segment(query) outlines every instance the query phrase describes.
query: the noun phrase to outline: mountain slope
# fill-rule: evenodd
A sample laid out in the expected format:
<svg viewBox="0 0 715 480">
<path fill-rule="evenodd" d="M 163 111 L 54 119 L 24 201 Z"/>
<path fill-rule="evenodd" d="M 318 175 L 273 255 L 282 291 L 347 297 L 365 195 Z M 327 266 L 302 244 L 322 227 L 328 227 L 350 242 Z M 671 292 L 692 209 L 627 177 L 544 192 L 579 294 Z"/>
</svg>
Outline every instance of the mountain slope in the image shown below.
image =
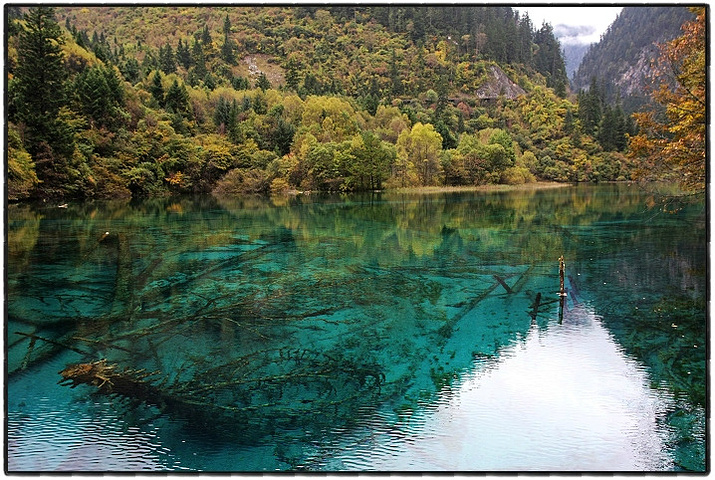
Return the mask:
<svg viewBox="0 0 715 480">
<path fill-rule="evenodd" d="M 680 27 L 686 21 L 694 18 L 686 7 L 626 6 L 598 43 L 593 45 L 586 54 L 573 78 L 572 85 L 574 90 L 586 89 L 594 76 L 603 86 L 607 101 L 612 102 L 620 95 L 626 112 L 633 111 L 645 101 L 644 88 L 648 83 L 648 74 L 650 63 L 658 53 L 658 44 L 666 42 L 681 34 Z"/>
<path fill-rule="evenodd" d="M 607 148 L 575 120 L 579 107 L 566 97 L 564 62 L 550 24 L 534 31 L 527 17 L 521 18 L 508 7 L 182 7 L 40 7 L 8 9 L 7 74 L 9 198 L 92 198 L 218 192 L 224 194 L 282 192 L 288 189 L 346 191 L 398 186 L 524 183 L 537 178 L 564 181 L 598 181 L 628 178 L 631 173 L 620 148 Z M 51 61 L 62 89 L 40 81 Z M 31 47 L 39 42 L 62 46 L 38 59 Z M 32 102 L 41 95 L 52 102 Z"/>
</svg>

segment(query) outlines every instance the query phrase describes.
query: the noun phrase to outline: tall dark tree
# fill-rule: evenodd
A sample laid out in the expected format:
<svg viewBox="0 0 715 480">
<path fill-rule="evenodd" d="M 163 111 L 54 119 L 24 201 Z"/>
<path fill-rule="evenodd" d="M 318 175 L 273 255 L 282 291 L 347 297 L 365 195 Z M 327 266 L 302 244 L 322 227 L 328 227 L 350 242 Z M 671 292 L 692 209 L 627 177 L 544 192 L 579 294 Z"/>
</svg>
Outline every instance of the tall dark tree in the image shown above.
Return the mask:
<svg viewBox="0 0 715 480">
<path fill-rule="evenodd" d="M 185 117 L 190 113 L 189 100 L 189 96 L 187 91 L 185 85 L 179 85 L 178 80 L 175 79 L 174 81 L 167 91 L 164 100 L 164 105 L 166 109 L 179 114 Z"/>
<path fill-rule="evenodd" d="M 141 79 L 141 70 L 140 66 L 138 62 L 135 58 L 129 58 L 119 66 L 122 74 L 126 80 L 133 84 L 137 82 Z"/>
<path fill-rule="evenodd" d="M 550 24 L 544 23 L 541 28 L 534 34 L 534 43 L 538 46 L 534 60 L 534 65 L 537 70 L 546 77 L 547 82 L 547 86 L 552 87 L 559 96 L 564 97 L 566 93 L 566 86 L 568 81 L 565 64 L 561 51 L 560 45 L 554 36 L 553 29 Z"/>
<path fill-rule="evenodd" d="M 85 70 L 74 79 L 74 91 L 79 110 L 96 126 L 113 129 L 119 125 L 123 116 L 122 112 L 124 93 L 120 81 L 112 67 L 95 66 Z"/>
<path fill-rule="evenodd" d="M 159 49 L 159 61 L 161 70 L 166 74 L 174 73 L 177 69 L 175 58 L 172 47 L 168 43 Z"/>
<path fill-rule="evenodd" d="M 235 47 L 233 42 L 230 37 L 231 31 L 231 22 L 227 14 L 224 21 L 223 31 L 224 35 L 224 42 L 221 48 L 221 57 L 226 63 L 231 64 L 235 64 L 235 52 L 234 54 Z"/>
<path fill-rule="evenodd" d="M 289 153 L 292 142 L 295 132 L 295 128 L 293 125 L 279 117 L 277 121 L 276 128 L 272 131 L 271 140 L 275 147 L 276 152 L 282 156 Z"/>
<path fill-rule="evenodd" d="M 65 143 L 61 136 L 61 129 L 57 119 L 59 111 L 66 101 L 65 92 L 66 71 L 63 64 L 62 39 L 62 30 L 54 19 L 54 8 L 39 6 L 31 9 L 25 16 L 25 26 L 19 37 L 18 50 L 18 62 L 12 87 L 16 90 L 15 94 L 21 106 L 11 120 L 24 124 L 26 148 L 33 156 L 38 150 L 40 143 L 45 142 L 55 151 Z"/>
<path fill-rule="evenodd" d="M 294 57 L 290 57 L 287 62 L 285 66 L 285 79 L 287 88 L 293 91 L 298 91 L 300 79 L 298 69 L 299 71 L 299 63 Z"/>
<path fill-rule="evenodd" d="M 156 103 L 160 106 L 164 106 L 164 91 L 161 78 L 161 75 L 159 71 L 156 71 L 153 77 L 152 83 L 148 89 Z"/>
<path fill-rule="evenodd" d="M 588 91 L 584 92 L 579 92 L 578 99 L 579 108 L 578 111 L 583 132 L 589 135 L 596 135 L 598 127 L 601 123 L 603 112 L 603 99 L 601 90 L 595 77 L 593 77 Z"/>
<path fill-rule="evenodd" d="M 225 133 L 230 122 L 233 113 L 231 108 L 231 104 L 223 97 L 219 97 L 216 106 L 214 113 L 214 122 L 218 129 L 220 133 Z"/>
<path fill-rule="evenodd" d="M 259 76 L 256 82 L 256 87 L 262 89 L 260 90 L 264 91 L 271 88 L 271 84 L 267 77 L 265 73 L 262 72 Z"/>
<path fill-rule="evenodd" d="M 212 41 L 212 40 L 208 26 L 209 25 L 205 25 L 201 32 L 200 37 L 201 43 L 205 45 L 209 45 Z"/>
<path fill-rule="evenodd" d="M 195 40 L 191 50 L 191 54 L 193 66 L 193 73 L 197 79 L 203 80 L 206 76 L 208 72 L 206 65 L 206 61 L 202 46 L 200 42 Z"/>
<path fill-rule="evenodd" d="M 526 13 L 518 20 L 517 39 L 517 43 L 518 61 L 529 66 L 533 65 L 532 47 L 533 41 L 533 28 L 532 23 L 527 13 Z"/>
<path fill-rule="evenodd" d="M 403 92 L 402 77 L 401 79 L 400 71 L 398 66 L 397 57 L 395 50 L 393 49 L 391 53 L 391 57 L 389 69 L 391 83 L 392 95 L 401 95 Z"/>
<path fill-rule="evenodd" d="M 176 51 L 176 57 L 179 64 L 188 70 L 192 66 L 192 61 L 191 52 L 188 45 L 188 40 L 185 44 L 181 39 L 179 39 Z"/>
</svg>

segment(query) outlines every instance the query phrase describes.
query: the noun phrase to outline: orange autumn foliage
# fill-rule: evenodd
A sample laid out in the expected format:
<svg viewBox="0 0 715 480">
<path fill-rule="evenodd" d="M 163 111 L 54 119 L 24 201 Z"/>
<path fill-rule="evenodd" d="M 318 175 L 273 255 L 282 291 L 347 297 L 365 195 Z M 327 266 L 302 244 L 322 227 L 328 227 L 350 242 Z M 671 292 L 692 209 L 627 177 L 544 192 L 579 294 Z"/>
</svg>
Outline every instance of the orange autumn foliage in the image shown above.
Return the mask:
<svg viewBox="0 0 715 480">
<path fill-rule="evenodd" d="M 652 110 L 633 114 L 640 128 L 639 134 L 630 138 L 630 157 L 638 162 L 637 178 L 643 180 L 663 180 L 676 181 L 685 192 L 698 194 L 704 192 L 706 187 L 706 129 L 707 125 L 706 108 L 706 8 L 694 7 L 690 10 L 696 15 L 696 19 L 685 23 L 682 28 L 683 35 L 662 46 L 654 77 L 658 87 L 652 92 L 652 98 L 661 108 L 660 112 Z"/>
</svg>

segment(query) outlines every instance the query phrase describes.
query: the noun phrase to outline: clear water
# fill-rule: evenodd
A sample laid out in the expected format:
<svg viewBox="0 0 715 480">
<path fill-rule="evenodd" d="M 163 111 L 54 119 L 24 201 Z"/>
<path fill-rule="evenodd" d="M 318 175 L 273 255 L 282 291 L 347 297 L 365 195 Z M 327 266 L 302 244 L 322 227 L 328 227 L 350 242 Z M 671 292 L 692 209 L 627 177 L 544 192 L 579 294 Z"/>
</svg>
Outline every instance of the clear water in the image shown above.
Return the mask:
<svg viewBox="0 0 715 480">
<path fill-rule="evenodd" d="M 646 195 L 634 187 L 607 185 L 534 191 L 296 197 L 285 199 L 217 199 L 210 197 L 73 205 L 66 209 L 16 205 L 7 206 L 6 357 L 7 471 L 179 471 L 231 472 L 288 470 L 333 471 L 706 471 L 707 228 L 705 206 L 692 204 L 673 213 L 647 207 Z M 124 391 L 109 396 L 91 385 L 59 386 L 60 371 L 70 364 L 104 359 L 122 369 L 145 369 L 156 374 L 141 381 L 155 387 L 146 395 Z M 565 256 L 567 297 L 560 303 L 558 257 Z"/>
</svg>

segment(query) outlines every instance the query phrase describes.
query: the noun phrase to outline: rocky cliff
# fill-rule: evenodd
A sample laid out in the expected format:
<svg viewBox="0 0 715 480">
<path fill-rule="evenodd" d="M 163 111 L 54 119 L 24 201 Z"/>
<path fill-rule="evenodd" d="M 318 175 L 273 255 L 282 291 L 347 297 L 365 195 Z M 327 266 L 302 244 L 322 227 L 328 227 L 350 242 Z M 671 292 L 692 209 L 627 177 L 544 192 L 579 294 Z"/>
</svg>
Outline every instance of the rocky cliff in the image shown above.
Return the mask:
<svg viewBox="0 0 715 480">
<path fill-rule="evenodd" d="M 659 53 L 658 45 L 677 37 L 681 32 L 680 26 L 686 21 L 690 20 L 694 17 L 686 7 L 634 6 L 625 8 L 602 37 L 599 43 L 592 45 L 584 57 L 572 80 L 572 90 L 587 89 L 593 77 L 603 86 L 608 102 L 614 101 L 619 95 L 623 102 L 624 109 L 632 111 L 642 104 L 645 89 L 649 83 L 650 63 Z"/>
<path fill-rule="evenodd" d="M 493 99 L 502 95 L 509 99 L 513 99 L 526 93 L 525 90 L 511 80 L 502 69 L 493 64 L 489 69 L 488 79 L 479 87 L 475 94 L 479 99 Z"/>
</svg>

